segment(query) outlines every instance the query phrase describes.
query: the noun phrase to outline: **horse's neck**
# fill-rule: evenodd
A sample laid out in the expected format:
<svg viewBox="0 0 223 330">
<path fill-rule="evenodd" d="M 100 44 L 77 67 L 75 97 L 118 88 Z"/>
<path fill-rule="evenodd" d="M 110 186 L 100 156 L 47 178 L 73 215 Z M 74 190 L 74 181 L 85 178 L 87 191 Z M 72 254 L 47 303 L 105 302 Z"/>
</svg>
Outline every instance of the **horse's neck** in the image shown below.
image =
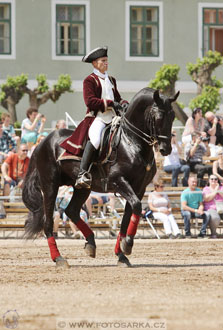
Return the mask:
<svg viewBox="0 0 223 330">
<path fill-rule="evenodd" d="M 131 111 L 125 115 L 125 116 L 129 123 L 138 129 L 142 131 L 144 131 L 145 115 L 143 111 L 133 111 L 133 110 Z"/>
</svg>

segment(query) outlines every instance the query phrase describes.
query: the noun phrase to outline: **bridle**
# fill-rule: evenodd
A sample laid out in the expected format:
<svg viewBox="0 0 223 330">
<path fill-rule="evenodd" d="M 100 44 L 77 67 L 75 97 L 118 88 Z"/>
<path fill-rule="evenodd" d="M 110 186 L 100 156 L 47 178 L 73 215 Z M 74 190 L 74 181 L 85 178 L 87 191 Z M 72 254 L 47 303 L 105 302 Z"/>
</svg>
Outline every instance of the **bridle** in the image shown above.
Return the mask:
<svg viewBox="0 0 223 330">
<path fill-rule="evenodd" d="M 156 144 L 161 140 L 170 140 L 170 137 L 163 135 L 158 135 L 156 134 L 156 130 L 154 116 L 150 115 L 153 111 L 150 112 L 149 128 L 150 132 L 152 132 L 151 136 L 145 133 L 141 130 L 135 126 L 131 123 L 129 121 L 123 114 L 121 121 L 121 126 L 125 127 L 126 128 L 137 136 L 145 142 L 150 146 L 152 146 Z M 158 110 L 161 112 L 165 112 L 165 110 L 160 109 L 156 106 L 153 105 L 151 110 Z"/>
<path fill-rule="evenodd" d="M 158 142 L 156 138 L 149 135 L 145 133 L 139 129 L 131 123 L 130 123 L 126 117 L 123 117 L 123 126 L 129 130 L 145 142 L 151 146 L 152 146 Z"/>
</svg>

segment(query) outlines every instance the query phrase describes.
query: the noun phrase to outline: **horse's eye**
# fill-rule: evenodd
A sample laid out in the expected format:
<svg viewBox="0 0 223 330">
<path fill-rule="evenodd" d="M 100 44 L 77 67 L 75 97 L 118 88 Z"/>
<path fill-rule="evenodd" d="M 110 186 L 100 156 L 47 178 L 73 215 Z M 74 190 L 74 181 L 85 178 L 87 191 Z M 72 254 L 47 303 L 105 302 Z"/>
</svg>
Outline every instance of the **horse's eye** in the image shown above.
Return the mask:
<svg viewBox="0 0 223 330">
<path fill-rule="evenodd" d="M 157 121 L 161 121 L 163 118 L 163 114 L 159 113 L 157 116 Z"/>
</svg>

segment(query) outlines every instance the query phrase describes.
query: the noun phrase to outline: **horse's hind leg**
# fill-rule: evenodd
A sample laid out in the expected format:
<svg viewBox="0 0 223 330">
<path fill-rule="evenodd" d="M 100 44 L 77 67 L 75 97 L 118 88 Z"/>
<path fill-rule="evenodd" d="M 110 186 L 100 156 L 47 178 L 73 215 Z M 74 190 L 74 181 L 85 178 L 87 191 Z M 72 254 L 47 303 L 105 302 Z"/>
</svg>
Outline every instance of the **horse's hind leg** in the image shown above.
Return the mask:
<svg viewBox="0 0 223 330">
<path fill-rule="evenodd" d="M 85 250 L 89 257 L 95 258 L 96 254 L 96 246 L 94 237 L 94 233 L 88 225 L 88 224 L 83 221 L 80 216 L 80 210 L 82 206 L 88 197 L 90 193 L 89 189 L 74 189 L 73 196 L 68 206 L 65 211 L 66 214 L 77 227 L 83 234 L 87 241 L 85 245 Z"/>
<path fill-rule="evenodd" d="M 56 198 L 58 190 L 58 187 L 48 187 L 47 191 L 43 191 L 43 198 L 45 214 L 44 231 L 47 238 L 48 244 L 49 247 L 52 260 L 55 262 L 57 266 L 68 267 L 70 267 L 69 266 L 66 260 L 61 256 L 56 243 L 55 239 L 53 235 L 53 217 Z"/>
</svg>

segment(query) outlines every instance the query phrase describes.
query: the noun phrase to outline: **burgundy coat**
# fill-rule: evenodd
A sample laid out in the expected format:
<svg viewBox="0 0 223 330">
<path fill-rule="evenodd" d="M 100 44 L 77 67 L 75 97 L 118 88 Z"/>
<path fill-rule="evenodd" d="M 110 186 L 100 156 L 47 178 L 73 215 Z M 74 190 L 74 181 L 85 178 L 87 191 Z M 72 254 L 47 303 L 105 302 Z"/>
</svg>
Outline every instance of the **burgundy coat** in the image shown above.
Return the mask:
<svg viewBox="0 0 223 330">
<path fill-rule="evenodd" d="M 83 85 L 83 94 L 85 103 L 87 107 L 86 115 L 84 119 L 78 126 L 70 137 L 63 141 L 60 145 L 62 147 L 70 153 L 76 156 L 82 156 L 85 145 L 88 139 L 88 131 L 93 121 L 97 115 L 98 111 L 105 112 L 108 106 L 113 106 L 113 101 L 109 100 L 101 99 L 102 89 L 100 81 L 97 75 L 93 73 L 84 80 Z M 125 103 L 129 103 L 126 101 L 121 99 L 121 97 L 117 89 L 116 81 L 113 77 L 109 77 L 114 87 L 113 90 L 114 96 L 114 100 L 120 104 Z"/>
</svg>

